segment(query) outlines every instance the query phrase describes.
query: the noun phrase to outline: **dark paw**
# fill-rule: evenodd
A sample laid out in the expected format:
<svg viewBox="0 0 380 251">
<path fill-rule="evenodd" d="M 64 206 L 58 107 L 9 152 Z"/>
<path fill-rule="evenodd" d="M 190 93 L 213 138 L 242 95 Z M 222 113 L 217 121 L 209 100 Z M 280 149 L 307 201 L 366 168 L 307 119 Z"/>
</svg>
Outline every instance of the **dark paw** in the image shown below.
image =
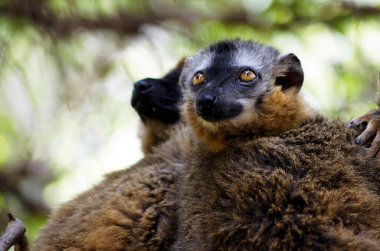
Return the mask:
<svg viewBox="0 0 380 251">
<path fill-rule="evenodd" d="M 379 159 L 380 157 L 380 109 L 377 110 L 373 110 L 359 117 L 352 120 L 348 123 L 348 127 L 352 129 L 356 130 L 359 135 L 355 140 L 355 143 L 359 145 L 364 145 L 370 147 L 373 152 L 374 156 Z"/>
</svg>

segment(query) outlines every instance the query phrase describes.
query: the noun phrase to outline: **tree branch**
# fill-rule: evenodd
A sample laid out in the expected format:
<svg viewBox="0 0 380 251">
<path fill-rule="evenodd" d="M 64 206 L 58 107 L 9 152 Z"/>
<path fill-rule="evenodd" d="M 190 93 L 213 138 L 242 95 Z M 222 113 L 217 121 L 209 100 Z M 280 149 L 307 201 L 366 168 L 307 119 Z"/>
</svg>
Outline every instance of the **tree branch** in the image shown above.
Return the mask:
<svg viewBox="0 0 380 251">
<path fill-rule="evenodd" d="M 25 234 L 26 231 L 24 225 L 19 219 L 15 218 L 14 217 L 13 215 L 9 213 L 8 216 L 9 222 L 5 232 L 1 237 L 0 235 L 0 251 L 6 251 L 10 249 L 13 245 L 15 247 L 15 251 L 29 251 L 28 244 Z"/>
<path fill-rule="evenodd" d="M 294 13 L 294 19 L 288 23 L 272 23 L 258 15 L 248 13 L 240 7 L 233 9 L 215 13 L 211 12 L 202 12 L 193 10 L 179 6 L 170 6 L 157 4 L 154 8 L 147 6 L 145 14 L 141 15 L 134 14 L 125 10 L 120 10 L 119 13 L 109 16 L 105 16 L 100 14 L 92 18 L 85 17 L 77 14 L 73 14 L 68 17 L 62 17 L 47 5 L 45 0 L 12 0 L 0 5 L 0 14 L 4 17 L 15 20 L 24 20 L 50 34 L 60 37 L 65 37 L 70 35 L 79 30 L 100 30 L 102 29 L 111 30 L 123 35 L 136 34 L 143 25 L 148 24 L 158 24 L 163 21 L 168 20 L 175 20 L 185 25 L 197 25 L 199 21 L 212 20 L 217 20 L 225 24 L 241 24 L 248 25 L 258 30 L 277 29 L 290 29 L 304 25 L 308 25 L 311 22 L 319 22 L 331 25 L 344 19 L 356 17 L 377 17 L 380 13 L 380 8 L 375 6 L 363 5 L 357 5 L 348 1 L 343 1 L 339 4 L 324 5 L 324 9 L 329 9 L 334 8 L 340 10 L 326 17 L 323 10 L 321 14 L 314 17 L 306 17 Z"/>
<path fill-rule="evenodd" d="M 372 7 L 374 6 L 364 5 L 358 5 L 353 2 L 347 1 L 343 1 L 341 4 L 343 9 L 350 11 L 358 16 L 379 16 L 380 14 L 380 8 Z"/>
</svg>

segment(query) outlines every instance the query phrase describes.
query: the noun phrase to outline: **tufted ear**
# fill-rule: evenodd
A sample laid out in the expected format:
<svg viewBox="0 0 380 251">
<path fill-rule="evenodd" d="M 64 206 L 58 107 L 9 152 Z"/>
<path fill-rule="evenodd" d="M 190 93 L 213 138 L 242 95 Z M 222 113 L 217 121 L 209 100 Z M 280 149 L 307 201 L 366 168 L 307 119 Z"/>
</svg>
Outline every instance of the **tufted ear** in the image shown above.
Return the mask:
<svg viewBox="0 0 380 251">
<path fill-rule="evenodd" d="M 279 59 L 277 69 L 277 73 L 276 80 L 275 84 L 278 85 L 282 86 L 282 90 L 284 91 L 290 88 L 296 88 L 298 92 L 301 88 L 303 83 L 304 77 L 303 69 L 302 68 L 301 63 L 297 56 L 291 53 L 283 56 Z"/>
</svg>

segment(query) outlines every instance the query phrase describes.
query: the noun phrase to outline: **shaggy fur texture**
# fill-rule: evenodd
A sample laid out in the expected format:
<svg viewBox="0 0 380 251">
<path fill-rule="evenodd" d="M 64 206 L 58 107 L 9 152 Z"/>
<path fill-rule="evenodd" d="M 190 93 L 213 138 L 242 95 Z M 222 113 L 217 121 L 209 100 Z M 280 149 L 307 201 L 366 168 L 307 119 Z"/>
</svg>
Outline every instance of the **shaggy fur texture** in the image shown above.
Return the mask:
<svg viewBox="0 0 380 251">
<path fill-rule="evenodd" d="M 342 122 L 329 122 L 320 117 L 307 122 L 299 128 L 272 137 L 237 137 L 231 141 L 228 148 L 216 153 L 210 153 L 201 145 L 189 157 L 190 168 L 183 181 L 179 234 L 173 250 L 380 250 L 380 202 L 376 186 L 367 179 L 371 172 L 380 172 L 379 168 L 368 155 L 365 149 L 353 144 L 353 135 Z"/>
<path fill-rule="evenodd" d="M 109 251 L 118 250 L 167 250 L 174 240 L 177 222 L 176 213 L 177 206 L 175 200 L 178 189 L 178 179 L 184 168 L 183 153 L 192 145 L 188 130 L 180 124 L 173 132 L 171 139 L 162 144 L 150 154 L 131 168 L 110 174 L 103 182 L 59 208 L 51 217 L 47 225 L 40 235 L 35 244 L 34 250 L 38 251 L 79 250 L 105 250 Z"/>
</svg>

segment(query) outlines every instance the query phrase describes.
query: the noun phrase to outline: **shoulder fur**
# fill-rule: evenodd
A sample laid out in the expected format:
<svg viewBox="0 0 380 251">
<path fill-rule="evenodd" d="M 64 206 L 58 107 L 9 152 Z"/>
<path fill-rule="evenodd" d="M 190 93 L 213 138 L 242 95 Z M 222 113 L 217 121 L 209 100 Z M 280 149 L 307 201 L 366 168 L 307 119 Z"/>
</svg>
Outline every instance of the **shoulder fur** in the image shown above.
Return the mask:
<svg viewBox="0 0 380 251">
<path fill-rule="evenodd" d="M 169 139 L 170 135 L 170 132 L 173 125 L 165 123 L 162 122 L 157 120 L 151 119 L 145 119 L 144 123 L 140 121 L 140 127 L 139 136 L 141 140 L 141 144 L 142 150 L 144 154 L 152 153 L 153 148 L 164 142 Z"/>
<path fill-rule="evenodd" d="M 330 122 L 320 116 L 307 121 L 297 128 L 275 136 L 249 138 L 245 136 L 233 138 L 229 147 L 216 153 L 207 153 L 201 150 L 195 150 L 196 158 L 191 165 L 188 172 L 182 195 L 184 199 L 180 214 L 180 236 L 175 247 L 179 250 L 192 250 L 196 249 L 209 250 L 312 250 L 316 249 L 327 250 L 380 250 L 380 203 L 378 185 L 373 183 L 367 176 L 366 169 L 379 170 L 377 163 L 371 163 L 366 150 L 353 143 L 353 132 L 346 128 L 345 124 L 340 122 Z"/>
</svg>

